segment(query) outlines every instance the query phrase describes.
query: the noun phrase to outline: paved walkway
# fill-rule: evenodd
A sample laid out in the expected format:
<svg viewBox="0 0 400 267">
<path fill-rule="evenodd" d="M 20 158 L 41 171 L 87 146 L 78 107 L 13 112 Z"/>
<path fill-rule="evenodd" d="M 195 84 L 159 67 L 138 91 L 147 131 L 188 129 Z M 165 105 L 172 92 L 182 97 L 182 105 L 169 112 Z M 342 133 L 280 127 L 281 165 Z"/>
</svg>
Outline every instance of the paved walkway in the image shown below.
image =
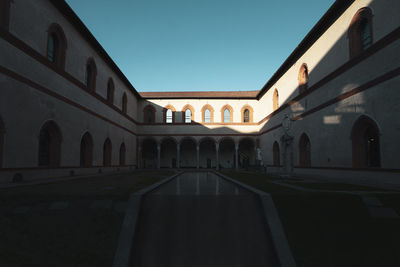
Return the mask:
<svg viewBox="0 0 400 267">
<path fill-rule="evenodd" d="M 145 197 L 132 250 L 133 254 L 131 266 L 141 267 L 164 266 L 178 267 L 197 266 L 217 267 L 270 266 L 278 266 L 277 260 L 269 233 L 265 228 L 265 221 L 261 209 L 261 205 L 256 195 L 235 185 L 211 173 L 186 173 L 171 181 Z"/>
</svg>

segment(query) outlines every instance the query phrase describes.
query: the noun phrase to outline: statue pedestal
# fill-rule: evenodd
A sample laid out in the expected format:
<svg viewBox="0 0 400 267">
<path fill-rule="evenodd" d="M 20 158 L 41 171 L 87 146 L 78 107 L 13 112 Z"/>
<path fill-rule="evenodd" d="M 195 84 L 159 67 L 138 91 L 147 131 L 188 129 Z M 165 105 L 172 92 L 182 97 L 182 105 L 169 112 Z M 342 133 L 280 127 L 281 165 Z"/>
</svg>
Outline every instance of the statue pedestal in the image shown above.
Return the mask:
<svg viewBox="0 0 400 267">
<path fill-rule="evenodd" d="M 282 174 L 279 176 L 282 178 L 290 178 L 293 172 L 293 137 L 286 133 L 282 136 L 281 141 L 281 146 L 283 149 L 283 167 Z"/>
</svg>

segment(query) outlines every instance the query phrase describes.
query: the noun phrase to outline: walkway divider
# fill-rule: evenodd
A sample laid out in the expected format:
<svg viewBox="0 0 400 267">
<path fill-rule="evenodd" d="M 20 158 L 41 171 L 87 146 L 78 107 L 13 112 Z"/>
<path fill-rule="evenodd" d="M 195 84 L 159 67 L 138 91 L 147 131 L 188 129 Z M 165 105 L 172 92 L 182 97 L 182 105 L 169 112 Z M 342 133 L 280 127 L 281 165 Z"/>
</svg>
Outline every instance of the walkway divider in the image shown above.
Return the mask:
<svg viewBox="0 0 400 267">
<path fill-rule="evenodd" d="M 265 219 L 268 225 L 277 256 L 281 267 L 295 267 L 297 266 L 291 251 L 286 237 L 285 232 L 282 226 L 279 215 L 277 211 L 274 203 L 270 194 L 250 186 L 217 172 L 213 172 L 217 175 L 248 190 L 258 195 L 261 201 L 262 206 Z"/>
<path fill-rule="evenodd" d="M 185 172 L 179 172 L 156 183 L 131 194 L 128 203 L 125 214 L 124 220 L 122 225 L 118 243 L 116 251 L 114 258 L 113 267 L 128 267 L 130 263 L 132 252 L 132 246 L 137 224 L 141 206 L 143 196 L 149 192 L 154 190 L 160 186 L 170 181 Z"/>
</svg>

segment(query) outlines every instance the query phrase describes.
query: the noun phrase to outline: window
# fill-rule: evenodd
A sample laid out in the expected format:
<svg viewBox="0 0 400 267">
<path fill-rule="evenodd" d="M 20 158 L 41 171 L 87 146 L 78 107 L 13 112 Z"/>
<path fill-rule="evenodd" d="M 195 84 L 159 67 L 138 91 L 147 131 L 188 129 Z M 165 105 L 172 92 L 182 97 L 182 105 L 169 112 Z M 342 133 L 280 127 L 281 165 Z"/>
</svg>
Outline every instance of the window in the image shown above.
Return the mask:
<svg viewBox="0 0 400 267">
<path fill-rule="evenodd" d="M 86 132 L 83 136 L 81 140 L 80 151 L 80 166 L 83 167 L 90 167 L 92 166 L 93 156 L 93 140 L 91 135 L 89 134 L 91 133 Z"/>
<path fill-rule="evenodd" d="M 155 123 L 155 110 L 153 106 L 149 105 L 148 105 L 144 108 L 143 113 L 144 111 L 144 123 Z"/>
<path fill-rule="evenodd" d="M 214 110 L 212 106 L 208 104 L 207 104 L 202 107 L 202 122 L 205 123 L 213 123 L 214 121 Z"/>
<path fill-rule="evenodd" d="M 191 123 L 192 119 L 192 113 L 190 109 L 186 109 L 185 112 L 185 123 Z"/>
<path fill-rule="evenodd" d="M 112 79 L 110 78 L 107 85 L 107 102 L 111 104 L 113 104 L 114 98 L 114 84 Z"/>
<path fill-rule="evenodd" d="M 221 108 L 221 122 L 225 123 L 229 123 L 233 121 L 233 110 L 231 106 L 230 105 L 226 105 Z M 241 111 L 241 112 L 243 116 L 243 112 L 244 108 L 243 107 Z M 242 115 L 242 119 L 243 121 L 243 117 Z"/>
<path fill-rule="evenodd" d="M 9 26 L 10 10 L 11 0 L 2 0 L 0 3 L 0 27 L 6 30 L 8 30 Z"/>
<path fill-rule="evenodd" d="M 351 58 L 357 55 L 366 50 L 371 46 L 373 42 L 372 19 L 373 15 L 371 9 L 367 8 L 363 8 L 359 10 L 354 16 L 349 27 L 348 33 L 349 45 L 349 52 Z"/>
<path fill-rule="evenodd" d="M 66 38 L 64 33 L 62 29 L 59 25 L 55 23 L 50 26 L 48 30 L 47 51 L 47 58 L 50 62 L 63 69 L 65 65 L 65 61 L 67 44 Z"/>
<path fill-rule="evenodd" d="M 229 123 L 230 121 L 230 112 L 228 108 L 227 107 L 224 111 L 224 121 L 225 123 Z"/>
<path fill-rule="evenodd" d="M 47 53 L 48 59 L 50 62 L 55 63 L 56 59 L 56 52 L 58 44 L 57 41 L 57 37 L 53 34 L 52 33 L 49 37 L 48 42 L 48 49 Z"/>
<path fill-rule="evenodd" d="M 243 122 L 246 123 L 250 122 L 250 111 L 247 109 L 245 109 L 243 113 Z"/>
<path fill-rule="evenodd" d="M 89 59 L 87 64 L 86 67 L 85 83 L 88 90 L 91 91 L 95 91 L 96 81 L 96 77 L 97 73 L 96 66 L 93 60 L 94 59 Z"/>
<path fill-rule="evenodd" d="M 211 113 L 209 109 L 207 109 L 209 108 L 205 109 L 204 114 L 204 122 L 206 123 L 210 123 L 211 121 Z"/>
<path fill-rule="evenodd" d="M 60 166 L 61 150 L 61 133 L 57 124 L 53 121 L 49 121 L 41 128 L 39 136 L 39 149 L 38 164 L 39 166 L 56 167 Z"/>
<path fill-rule="evenodd" d="M 300 138 L 299 145 L 299 165 L 303 167 L 310 167 L 311 165 L 311 146 L 310 141 L 308 137 L 305 133 L 303 133 Z"/>
<path fill-rule="evenodd" d="M 308 89 L 308 84 L 309 74 L 307 65 L 304 62 L 301 67 L 299 71 L 298 79 L 299 83 L 299 92 L 300 94 L 304 92 Z"/>
<path fill-rule="evenodd" d="M 352 140 L 352 147 L 353 167 L 359 168 L 374 167 L 381 167 L 380 152 L 380 135 L 379 128 L 373 120 L 366 116 L 362 116 L 354 123 L 351 136 Z"/>
<path fill-rule="evenodd" d="M 122 111 L 125 115 L 127 112 L 127 97 L 126 93 L 124 93 L 122 99 Z"/>
<path fill-rule="evenodd" d="M 119 159 L 119 163 L 122 167 L 123 166 L 127 163 L 125 161 L 126 153 L 126 148 L 124 143 L 122 143 L 120 147 Z"/>
<path fill-rule="evenodd" d="M 172 123 L 173 121 L 173 113 L 171 109 L 168 109 L 166 112 L 166 123 Z"/>
<path fill-rule="evenodd" d="M 106 166 L 111 166 L 112 158 L 112 146 L 111 142 L 109 138 L 107 138 L 104 143 L 103 150 L 103 165 Z"/>
<path fill-rule="evenodd" d="M 279 94 L 276 88 L 273 95 L 273 111 L 277 110 L 279 107 Z"/>
<path fill-rule="evenodd" d="M 280 152 L 279 145 L 277 141 L 276 140 L 273 144 L 273 165 L 276 166 L 280 166 Z"/>
</svg>

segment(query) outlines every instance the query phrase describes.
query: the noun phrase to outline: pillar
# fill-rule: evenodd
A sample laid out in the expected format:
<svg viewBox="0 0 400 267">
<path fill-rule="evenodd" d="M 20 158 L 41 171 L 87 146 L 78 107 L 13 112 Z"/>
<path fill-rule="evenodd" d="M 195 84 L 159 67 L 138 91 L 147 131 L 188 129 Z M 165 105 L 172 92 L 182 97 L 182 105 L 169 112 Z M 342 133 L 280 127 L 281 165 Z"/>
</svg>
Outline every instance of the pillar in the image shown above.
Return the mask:
<svg viewBox="0 0 400 267">
<path fill-rule="evenodd" d="M 177 152 L 177 159 L 176 166 L 179 170 L 180 166 L 180 145 L 181 144 L 177 143 L 177 148 L 176 146 Z"/>
<path fill-rule="evenodd" d="M 196 146 L 196 161 L 197 163 L 196 168 L 199 169 L 199 153 L 200 147 L 198 143 Z"/>
<path fill-rule="evenodd" d="M 142 157 L 142 148 L 140 144 L 138 144 L 138 148 L 137 161 L 138 168 L 143 168 Z"/>
<path fill-rule="evenodd" d="M 235 143 L 235 169 L 238 170 L 238 154 L 239 144 L 237 143 Z"/>
<path fill-rule="evenodd" d="M 219 170 L 219 143 L 214 144 L 216 145 L 216 170 Z"/>
<path fill-rule="evenodd" d="M 157 169 L 160 169 L 160 154 L 161 146 L 158 142 L 157 144 Z"/>
</svg>

